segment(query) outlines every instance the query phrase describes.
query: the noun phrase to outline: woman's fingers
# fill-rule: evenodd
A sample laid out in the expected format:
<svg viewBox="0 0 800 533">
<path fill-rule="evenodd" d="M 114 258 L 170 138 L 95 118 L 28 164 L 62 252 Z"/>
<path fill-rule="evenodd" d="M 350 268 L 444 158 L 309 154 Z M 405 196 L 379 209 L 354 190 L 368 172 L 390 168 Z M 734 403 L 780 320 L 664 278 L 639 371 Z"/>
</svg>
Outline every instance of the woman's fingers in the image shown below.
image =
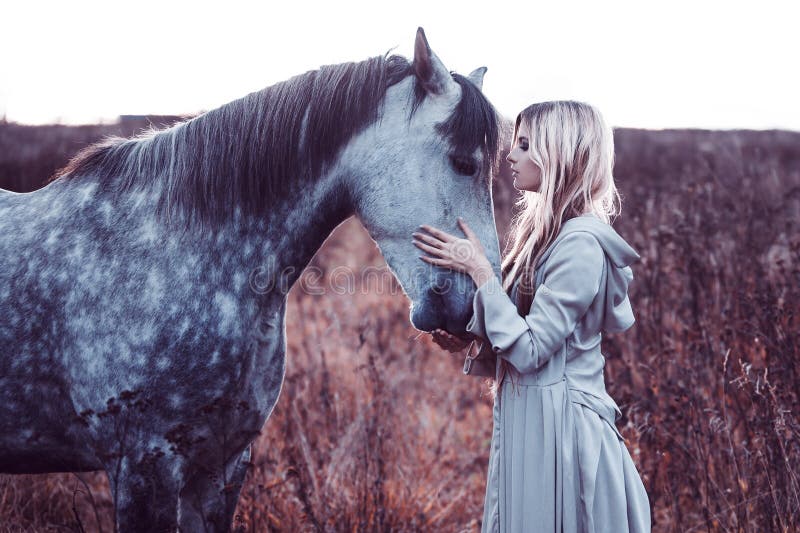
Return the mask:
<svg viewBox="0 0 800 533">
<path fill-rule="evenodd" d="M 441 347 L 449 350 L 449 344 L 446 338 L 438 330 L 434 330 L 432 334 L 434 341 Z"/>
<path fill-rule="evenodd" d="M 456 237 L 438 229 L 427 225 L 421 225 L 420 228 L 432 234 L 432 236 L 416 232 L 412 233 L 414 239 L 413 244 L 422 250 L 433 256 L 418 256 L 426 263 L 469 274 L 474 267 L 475 260 L 480 260 L 480 256 L 486 256 L 483 247 L 473 231 L 459 217 L 459 222 L 467 238 Z"/>
<path fill-rule="evenodd" d="M 419 258 L 425 262 L 438 266 L 450 268 L 450 261 L 445 259 L 441 259 L 433 258 L 425 256 L 419 256 Z"/>
<path fill-rule="evenodd" d="M 477 236 L 474 232 L 461 217 L 458 217 L 458 221 L 459 225 L 467 238 L 475 244 L 482 250 L 482 244 Z"/>
<path fill-rule="evenodd" d="M 414 245 L 423 250 L 427 252 L 439 257 L 447 257 L 443 250 L 434 247 L 418 241 L 412 241 Z"/>
<path fill-rule="evenodd" d="M 448 250 L 448 247 L 456 246 L 460 249 L 464 247 L 459 245 L 459 241 L 463 244 L 472 243 L 474 247 L 480 251 L 483 251 L 482 243 L 474 232 L 461 217 L 458 217 L 458 223 L 466 237 L 466 239 L 454 236 L 436 228 L 426 225 L 422 225 L 419 227 L 432 234 L 430 235 L 413 231 L 412 236 L 416 239 L 422 241 L 430 246 L 443 250 Z"/>
<path fill-rule="evenodd" d="M 441 330 L 435 330 L 432 332 L 432 336 L 435 342 L 441 346 L 441 347 L 446 348 L 448 343 L 447 339 L 446 338 L 441 332 Z"/>
<path fill-rule="evenodd" d="M 458 217 L 458 223 L 464 233 L 468 238 L 477 240 L 477 236 L 473 231 L 461 217 Z"/>
<path fill-rule="evenodd" d="M 438 329 L 431 332 L 435 342 L 445 349 L 451 352 L 457 352 L 462 350 L 468 343 L 450 334 L 447 331 Z"/>
<path fill-rule="evenodd" d="M 436 237 L 440 240 L 445 242 L 449 242 L 458 238 L 443 231 L 433 227 L 426 225 L 421 225 L 420 228 L 430 233 Z"/>
<path fill-rule="evenodd" d="M 438 248 L 442 248 L 444 244 L 441 240 L 431 236 L 423 233 L 413 232 L 412 235 L 415 238 L 423 241 L 430 245 Z"/>
<path fill-rule="evenodd" d="M 461 349 L 460 345 L 459 344 L 455 339 L 454 337 L 448 334 L 447 336 L 449 349 L 451 351 L 457 351 Z"/>
</svg>

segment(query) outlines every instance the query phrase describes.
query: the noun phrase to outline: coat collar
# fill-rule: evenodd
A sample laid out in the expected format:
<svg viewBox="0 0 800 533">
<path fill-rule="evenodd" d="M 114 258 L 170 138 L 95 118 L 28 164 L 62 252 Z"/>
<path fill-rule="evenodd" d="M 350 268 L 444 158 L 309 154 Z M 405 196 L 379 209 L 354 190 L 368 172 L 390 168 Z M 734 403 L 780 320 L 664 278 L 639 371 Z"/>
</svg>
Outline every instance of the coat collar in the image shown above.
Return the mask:
<svg viewBox="0 0 800 533">
<path fill-rule="evenodd" d="M 558 235 L 540 258 L 536 265 L 537 269 L 544 264 L 559 242 L 567 235 L 576 231 L 585 231 L 594 235 L 600 243 L 606 254 L 614 265 L 620 268 L 627 266 L 640 259 L 640 255 L 614 230 L 612 226 L 604 222 L 593 213 L 587 213 L 570 219 L 563 223 Z"/>
</svg>

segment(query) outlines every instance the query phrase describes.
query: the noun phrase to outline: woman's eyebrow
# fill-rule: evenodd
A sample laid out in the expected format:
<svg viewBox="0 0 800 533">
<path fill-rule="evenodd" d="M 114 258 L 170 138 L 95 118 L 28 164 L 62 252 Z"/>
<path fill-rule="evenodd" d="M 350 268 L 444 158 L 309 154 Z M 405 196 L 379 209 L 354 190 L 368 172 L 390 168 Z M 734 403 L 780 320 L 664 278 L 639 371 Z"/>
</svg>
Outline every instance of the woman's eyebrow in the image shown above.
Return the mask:
<svg viewBox="0 0 800 533">
<path fill-rule="evenodd" d="M 519 135 L 518 140 L 523 140 L 528 141 L 528 138 L 524 136 L 520 136 Z"/>
</svg>

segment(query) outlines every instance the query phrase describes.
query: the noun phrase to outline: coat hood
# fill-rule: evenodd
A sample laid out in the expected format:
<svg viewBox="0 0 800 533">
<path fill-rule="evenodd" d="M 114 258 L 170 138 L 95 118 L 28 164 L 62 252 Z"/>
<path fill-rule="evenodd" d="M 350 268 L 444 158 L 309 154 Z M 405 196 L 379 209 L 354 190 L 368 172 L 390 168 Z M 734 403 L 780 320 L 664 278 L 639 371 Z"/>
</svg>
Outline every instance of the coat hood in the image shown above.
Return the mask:
<svg viewBox="0 0 800 533">
<path fill-rule="evenodd" d="M 560 240 L 570 233 L 577 231 L 583 231 L 591 233 L 598 240 L 606 255 L 606 264 L 608 273 L 605 291 L 605 305 L 602 329 L 610 333 L 614 333 L 624 331 L 631 327 L 635 321 L 628 295 L 628 287 L 633 278 L 633 273 L 630 265 L 640 259 L 639 255 L 615 230 L 592 213 L 588 213 L 568 220 L 564 222 L 558 235 L 542 256 L 536 266 L 538 271 L 551 254 Z"/>
</svg>

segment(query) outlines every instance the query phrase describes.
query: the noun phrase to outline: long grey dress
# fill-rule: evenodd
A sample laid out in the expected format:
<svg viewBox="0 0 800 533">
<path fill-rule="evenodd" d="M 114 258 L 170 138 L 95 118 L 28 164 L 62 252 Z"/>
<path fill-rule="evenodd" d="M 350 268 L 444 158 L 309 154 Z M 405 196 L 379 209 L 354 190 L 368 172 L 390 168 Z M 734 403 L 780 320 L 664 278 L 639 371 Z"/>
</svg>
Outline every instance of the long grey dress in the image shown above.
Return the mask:
<svg viewBox="0 0 800 533">
<path fill-rule="evenodd" d="M 474 315 L 466 329 L 486 340 L 470 374 L 500 376 L 500 358 L 511 364 L 493 406 L 493 430 L 481 532 L 649 532 L 651 524 L 650 506 L 645 488 L 615 423 L 621 413 L 615 401 L 606 393 L 603 376 L 605 359 L 601 352 L 601 331 L 620 332 L 632 327 L 634 319 L 627 292 L 633 273 L 629 265 L 640 257 L 609 225 L 590 213 L 565 221 L 557 237 L 536 266 L 534 299 L 528 316 L 522 317 L 496 277 L 478 289 L 474 298 Z"/>
</svg>

